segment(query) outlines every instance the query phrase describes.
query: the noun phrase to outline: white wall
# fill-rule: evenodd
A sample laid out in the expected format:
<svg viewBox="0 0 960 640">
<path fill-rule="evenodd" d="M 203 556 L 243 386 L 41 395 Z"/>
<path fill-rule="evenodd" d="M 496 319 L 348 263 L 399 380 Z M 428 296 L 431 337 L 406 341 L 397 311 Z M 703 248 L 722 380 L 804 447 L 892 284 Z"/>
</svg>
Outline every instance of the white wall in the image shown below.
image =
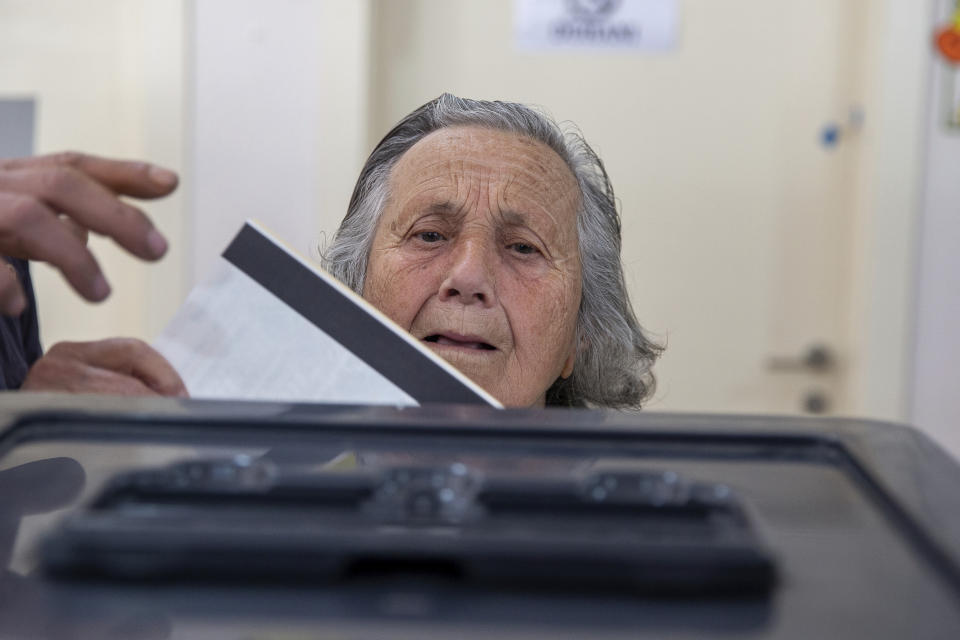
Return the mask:
<svg viewBox="0 0 960 640">
<path fill-rule="evenodd" d="M 35 96 L 38 102 L 36 151 L 42 153 L 73 149 L 115 157 L 146 158 L 180 169 L 180 39 L 182 34 L 181 1 L 105 0 L 78 2 L 71 0 L 3 0 L 0 7 L 0 93 Z M 56 271 L 41 263 L 32 267 L 39 299 L 41 331 L 46 346 L 63 339 L 93 339 L 117 335 L 147 336 L 150 327 L 164 319 L 180 290 L 179 194 L 163 202 L 147 204 L 143 207 L 172 241 L 171 253 L 158 264 L 146 265 L 131 258 L 110 241 L 94 237 L 89 241 L 114 290 L 110 300 L 97 306 L 80 301 Z"/>
<path fill-rule="evenodd" d="M 334 230 L 343 215 L 365 151 L 366 89 L 369 8 L 366 1 L 342 0 L 315 1 L 302 0 L 205 0 L 193 3 L 191 126 L 189 232 L 191 247 L 190 282 L 202 278 L 246 218 L 257 218 L 303 254 L 314 253 L 321 230 Z"/>
<path fill-rule="evenodd" d="M 189 194 L 189 169 L 185 131 L 188 120 L 185 78 L 189 77 L 187 0 L 140 0 L 142 4 L 141 29 L 133 34 L 135 40 L 128 46 L 137 48 L 142 54 L 142 158 L 176 170 L 181 176 L 182 183 L 175 194 L 150 204 L 150 211 L 155 222 L 167 236 L 169 241 L 168 253 L 160 265 L 149 265 L 144 271 L 142 286 L 147 293 L 141 326 L 132 330 L 135 335 L 149 340 L 165 326 L 189 291 L 187 255 L 189 251 L 187 215 L 185 209 Z"/>
<path fill-rule="evenodd" d="M 923 203 L 918 246 L 918 276 L 916 286 L 916 347 L 912 381 L 912 402 L 909 419 L 960 456 L 960 318 L 960 128 L 947 128 L 947 97 L 944 93 L 945 85 L 952 80 L 955 86 L 960 85 L 960 65 L 951 66 L 937 57 L 929 62 L 926 122 L 927 144 L 924 161 L 926 173 L 923 189 Z M 938 0 L 936 24 L 946 23 L 954 3 L 946 0 Z"/>
</svg>

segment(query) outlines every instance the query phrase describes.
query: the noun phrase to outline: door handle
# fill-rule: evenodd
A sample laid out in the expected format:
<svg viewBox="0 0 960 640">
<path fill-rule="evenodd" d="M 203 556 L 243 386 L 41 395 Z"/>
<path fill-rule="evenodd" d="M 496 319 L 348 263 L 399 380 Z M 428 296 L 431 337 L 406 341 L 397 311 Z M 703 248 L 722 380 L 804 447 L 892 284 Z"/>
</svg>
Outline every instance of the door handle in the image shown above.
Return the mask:
<svg viewBox="0 0 960 640">
<path fill-rule="evenodd" d="M 827 345 L 820 343 L 815 343 L 809 346 L 800 356 L 773 356 L 768 359 L 767 364 L 768 370 L 776 372 L 796 372 L 805 371 L 817 374 L 822 374 L 832 371 L 836 366 L 837 358 L 833 350 Z"/>
</svg>

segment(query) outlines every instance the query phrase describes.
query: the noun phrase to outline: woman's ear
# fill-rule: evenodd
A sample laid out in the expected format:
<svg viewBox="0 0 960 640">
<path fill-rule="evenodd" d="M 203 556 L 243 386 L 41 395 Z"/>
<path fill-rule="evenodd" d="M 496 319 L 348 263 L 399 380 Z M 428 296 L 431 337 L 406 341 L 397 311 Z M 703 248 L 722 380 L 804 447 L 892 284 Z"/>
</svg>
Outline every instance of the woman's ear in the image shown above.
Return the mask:
<svg viewBox="0 0 960 640">
<path fill-rule="evenodd" d="M 571 348 L 570 354 L 565 362 L 564 366 L 560 375 L 561 378 L 565 379 L 569 378 L 573 371 L 576 358 L 576 348 Z"/>
<path fill-rule="evenodd" d="M 573 371 L 576 359 L 578 353 L 585 350 L 588 343 L 586 339 L 579 335 L 581 331 L 577 331 L 578 336 L 575 340 L 575 344 L 571 345 L 570 352 L 562 370 L 560 376 L 563 380 L 569 378 Z"/>
</svg>

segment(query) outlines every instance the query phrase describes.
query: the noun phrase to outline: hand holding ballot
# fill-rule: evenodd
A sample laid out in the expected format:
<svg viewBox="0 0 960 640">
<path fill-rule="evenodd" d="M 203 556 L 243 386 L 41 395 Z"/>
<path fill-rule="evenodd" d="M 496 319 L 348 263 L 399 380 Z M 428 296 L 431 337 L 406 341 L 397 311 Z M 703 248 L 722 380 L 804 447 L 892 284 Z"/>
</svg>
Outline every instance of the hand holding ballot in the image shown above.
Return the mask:
<svg viewBox="0 0 960 640">
<path fill-rule="evenodd" d="M 30 370 L 21 388 L 30 391 L 53 390 L 78 393 L 106 393 L 114 395 L 152 395 L 187 396 L 187 391 L 179 375 L 161 355 L 143 341 L 130 338 L 114 338 L 89 342 L 60 342 L 53 346 Z"/>
<path fill-rule="evenodd" d="M 59 269 L 73 288 L 88 301 L 101 301 L 109 295 L 110 286 L 86 243 L 89 231 L 110 237 L 132 254 L 146 260 L 157 260 L 167 251 L 167 242 L 143 212 L 119 197 L 156 198 L 173 192 L 178 182 L 176 174 L 148 163 L 107 159 L 78 153 L 62 153 L 37 157 L 0 160 L 0 260 L 0 327 L 0 389 L 17 389 L 95 393 L 186 395 L 181 379 L 165 359 L 143 342 L 130 339 L 113 339 L 82 343 L 59 343 L 43 357 L 27 260 L 44 261 Z"/>
</svg>

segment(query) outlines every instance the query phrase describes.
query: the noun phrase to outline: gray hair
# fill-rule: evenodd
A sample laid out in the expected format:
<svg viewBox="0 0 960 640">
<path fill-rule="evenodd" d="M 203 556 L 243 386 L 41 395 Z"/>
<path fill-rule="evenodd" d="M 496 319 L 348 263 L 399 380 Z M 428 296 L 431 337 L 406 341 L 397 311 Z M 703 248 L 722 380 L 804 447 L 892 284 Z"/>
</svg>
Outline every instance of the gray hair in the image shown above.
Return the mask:
<svg viewBox="0 0 960 640">
<path fill-rule="evenodd" d="M 602 162 L 575 127 L 565 132 L 552 118 L 525 105 L 510 102 L 470 100 L 444 94 L 407 115 L 378 144 L 368 158 L 360 174 L 343 221 L 329 246 L 322 253 L 324 268 L 357 292 L 362 293 L 368 258 L 378 222 L 388 199 L 391 171 L 401 156 L 425 136 L 444 127 L 469 125 L 487 127 L 534 139 L 550 147 L 564 160 L 579 184 L 578 238 L 582 272 L 582 294 L 577 323 L 578 352 L 572 376 L 557 380 L 547 392 L 547 405 L 637 408 L 653 391 L 655 382 L 651 367 L 662 348 L 647 337 L 635 317 L 625 285 L 621 262 L 621 226 L 613 190 Z"/>
</svg>

